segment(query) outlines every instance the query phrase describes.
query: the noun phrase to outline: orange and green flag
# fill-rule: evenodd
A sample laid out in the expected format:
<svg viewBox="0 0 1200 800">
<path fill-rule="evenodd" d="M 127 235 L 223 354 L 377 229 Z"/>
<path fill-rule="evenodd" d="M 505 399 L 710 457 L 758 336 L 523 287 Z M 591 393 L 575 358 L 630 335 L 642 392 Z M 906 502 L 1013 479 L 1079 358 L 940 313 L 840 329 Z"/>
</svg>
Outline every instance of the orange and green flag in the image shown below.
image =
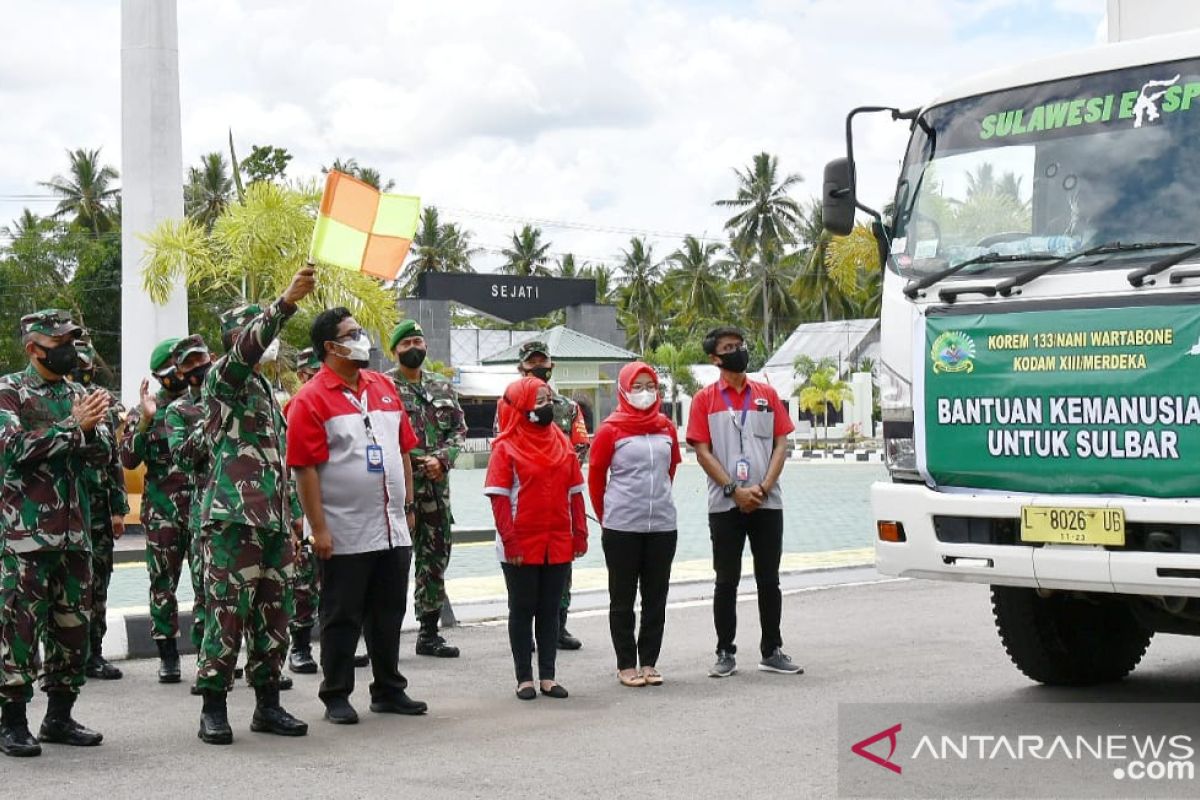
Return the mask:
<svg viewBox="0 0 1200 800">
<path fill-rule="evenodd" d="M 394 280 L 405 260 L 417 227 L 420 210 L 420 197 L 382 193 L 370 185 L 344 173 L 329 171 L 310 248 L 310 259 L 370 275 L 385 280 Z"/>
</svg>

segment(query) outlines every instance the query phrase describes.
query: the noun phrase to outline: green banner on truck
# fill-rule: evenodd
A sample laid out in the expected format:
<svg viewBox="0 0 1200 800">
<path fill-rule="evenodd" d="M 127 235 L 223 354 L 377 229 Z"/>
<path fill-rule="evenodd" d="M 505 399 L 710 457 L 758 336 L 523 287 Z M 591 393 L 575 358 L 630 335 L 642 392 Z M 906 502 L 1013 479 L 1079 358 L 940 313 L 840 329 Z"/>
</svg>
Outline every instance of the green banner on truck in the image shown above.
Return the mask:
<svg viewBox="0 0 1200 800">
<path fill-rule="evenodd" d="M 1056 494 L 1073 493 L 1169 497 L 1200 497 L 1200 302 L 1176 305 L 1048 310 L 969 315 L 929 315 L 925 321 L 925 342 L 917 372 L 924 385 L 916 390 L 924 405 L 917 412 L 918 462 L 925 477 L 935 485 Z"/>
</svg>

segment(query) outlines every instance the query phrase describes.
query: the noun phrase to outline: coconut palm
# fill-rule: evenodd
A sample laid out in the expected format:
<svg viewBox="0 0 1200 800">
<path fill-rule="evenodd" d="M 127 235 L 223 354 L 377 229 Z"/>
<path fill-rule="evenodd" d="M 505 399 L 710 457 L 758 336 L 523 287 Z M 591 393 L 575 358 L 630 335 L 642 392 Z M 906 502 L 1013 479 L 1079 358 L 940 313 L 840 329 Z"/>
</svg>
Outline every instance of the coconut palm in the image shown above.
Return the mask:
<svg viewBox="0 0 1200 800">
<path fill-rule="evenodd" d="M 431 272 L 458 273 L 475 272 L 470 260 L 482 250 L 470 245 L 471 232 L 460 229 L 456 223 L 441 223 L 438 210 L 435 206 L 426 206 L 422 210 L 416 233 L 413 239 L 412 257 L 406 265 L 400 281 L 402 295 L 410 295 L 415 288 L 419 275 Z"/>
<path fill-rule="evenodd" d="M 681 394 L 693 395 L 701 388 L 689 369 L 692 365 L 704 363 L 705 359 L 699 347 L 693 344 L 681 348 L 669 343 L 664 343 L 646 354 L 647 362 L 654 366 L 659 374 L 671 378 L 671 387 L 669 399 L 672 405 L 672 415 L 676 424 L 682 424 L 682 410 L 679 400 Z"/>
<path fill-rule="evenodd" d="M 621 270 L 624 276 L 624 285 L 622 289 L 623 306 L 628 318 L 636 328 L 638 353 L 645 353 L 651 342 L 651 337 L 660 322 L 662 305 L 657 294 L 660 265 L 654 263 L 652 253 L 653 249 L 642 237 L 631 237 L 629 250 L 621 250 L 622 262 Z"/>
<path fill-rule="evenodd" d="M 675 292 L 687 322 L 693 322 L 697 319 L 722 317 L 725 312 L 725 294 L 727 284 L 721 273 L 724 262 L 715 260 L 722 247 L 716 242 L 703 242 L 690 235 L 684 238 L 683 246 L 667 257 L 672 266 L 664 280 Z"/>
<path fill-rule="evenodd" d="M 823 437 L 827 442 L 828 424 L 828 411 L 830 406 L 837 410 L 841 409 L 844 401 L 852 394 L 849 384 L 837 377 L 836 369 L 828 366 L 816 370 L 809 374 L 806 382 L 795 390 L 800 408 L 814 415 L 818 413 L 822 414 Z"/>
<path fill-rule="evenodd" d="M 801 307 L 790 290 L 803 265 L 804 254 L 798 251 L 783 253 L 778 246 L 769 246 L 754 266 L 749 290 L 744 297 L 743 314 L 750 320 L 761 310 L 763 344 L 768 355 L 773 351 L 773 344 L 778 328 L 788 326 L 797 321 L 801 313 Z"/>
<path fill-rule="evenodd" d="M 550 243 L 542 241 L 542 230 L 526 224 L 519 233 L 513 232 L 511 247 L 503 249 L 501 253 L 507 260 L 501 265 L 500 271 L 506 274 L 521 276 L 549 276 L 550 272 L 547 266 Z"/>
<path fill-rule="evenodd" d="M 202 156 L 200 166 L 189 168 L 189 180 L 185 188 L 185 214 L 210 230 L 232 199 L 234 186 L 227 164 L 222 153 L 212 152 Z"/>
<path fill-rule="evenodd" d="M 595 279 L 596 285 L 596 303 L 601 304 L 613 304 L 617 298 L 617 286 L 613 268 L 602 264 L 588 265 L 580 269 L 580 277 Z"/>
<path fill-rule="evenodd" d="M 558 261 L 556 272 L 556 277 L 565 278 L 572 278 L 583 277 L 583 272 L 587 267 L 586 263 L 582 268 L 577 265 L 575 255 L 569 252 L 562 255 Z"/>
<path fill-rule="evenodd" d="M 115 168 L 100 163 L 100 148 L 93 150 L 78 149 L 68 152 L 70 171 L 68 176 L 57 175 L 50 181 L 39 184 L 49 189 L 59 198 L 59 204 L 51 216 L 56 219 L 72 217 L 74 223 L 93 232 L 97 236 L 113 228 L 119 194 L 119 189 L 113 185 L 119 176 Z"/>
</svg>

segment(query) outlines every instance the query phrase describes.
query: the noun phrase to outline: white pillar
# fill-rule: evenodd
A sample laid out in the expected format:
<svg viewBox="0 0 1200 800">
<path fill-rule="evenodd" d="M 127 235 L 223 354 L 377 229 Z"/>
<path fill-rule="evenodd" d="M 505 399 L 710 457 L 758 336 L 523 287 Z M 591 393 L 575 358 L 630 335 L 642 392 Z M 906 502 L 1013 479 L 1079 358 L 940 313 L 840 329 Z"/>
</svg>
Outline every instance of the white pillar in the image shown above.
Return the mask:
<svg viewBox="0 0 1200 800">
<path fill-rule="evenodd" d="M 122 47 L 121 54 L 122 108 L 122 373 L 121 398 L 128 404 L 136 401 L 140 381 L 149 374 L 149 358 L 156 343 L 170 336 L 188 335 L 187 298 L 181 278 L 165 305 L 155 306 L 142 289 L 141 264 L 145 246 L 138 236 L 152 231 L 162 220 L 183 216 L 183 177 L 180 111 L 176 0 L 122 0 Z"/>
<path fill-rule="evenodd" d="M 852 414 L 848 414 L 844 417 L 846 425 L 858 423 L 862 437 L 873 437 L 873 383 L 871 373 L 863 372 L 858 372 L 852 374 L 851 383 L 854 398 Z"/>
</svg>

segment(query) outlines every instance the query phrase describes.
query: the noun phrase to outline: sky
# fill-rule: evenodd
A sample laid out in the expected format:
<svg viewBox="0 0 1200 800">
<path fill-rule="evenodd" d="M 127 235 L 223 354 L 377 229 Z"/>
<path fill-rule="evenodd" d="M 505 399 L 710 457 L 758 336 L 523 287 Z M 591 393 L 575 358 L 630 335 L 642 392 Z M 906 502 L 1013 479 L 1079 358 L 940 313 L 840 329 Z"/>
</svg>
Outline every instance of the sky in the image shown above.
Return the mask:
<svg viewBox="0 0 1200 800">
<path fill-rule="evenodd" d="M 781 171 L 804 177 L 794 194 L 803 201 L 818 194 L 824 163 L 844 154 L 844 114 L 857 105 L 919 106 L 963 76 L 1044 55 L 1092 46 L 1100 39 L 1105 0 L 641 0 L 539 0 L 427 2 L 381 0 L 179 0 L 179 42 L 184 168 L 212 150 L 226 151 L 230 128 L 242 156 L 256 143 L 286 147 L 294 156 L 287 175 L 311 178 L 336 158 L 354 158 L 397 182 L 394 191 L 415 194 L 470 231 L 485 250 L 478 266 L 493 269 L 514 230 L 526 221 L 541 225 L 554 253 L 575 252 L 579 261 L 616 263 L 633 234 L 646 234 L 660 259 L 678 247 L 683 233 L 718 238 L 730 213 L 712 203 L 735 194 L 735 172 L 762 150 L 778 155 Z M 116 0 L 40 0 L 36 3 L 6 3 L 0 50 L 0 226 L 28 208 L 49 214 L 55 203 L 38 183 L 67 170 L 67 149 L 100 147 L 105 161 L 120 169 L 120 3 Z M 889 200 L 908 133 L 904 125 L 876 117 L 855 125 L 861 200 L 878 207 Z"/>
</svg>

